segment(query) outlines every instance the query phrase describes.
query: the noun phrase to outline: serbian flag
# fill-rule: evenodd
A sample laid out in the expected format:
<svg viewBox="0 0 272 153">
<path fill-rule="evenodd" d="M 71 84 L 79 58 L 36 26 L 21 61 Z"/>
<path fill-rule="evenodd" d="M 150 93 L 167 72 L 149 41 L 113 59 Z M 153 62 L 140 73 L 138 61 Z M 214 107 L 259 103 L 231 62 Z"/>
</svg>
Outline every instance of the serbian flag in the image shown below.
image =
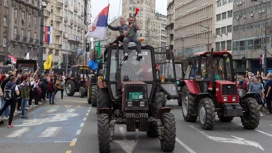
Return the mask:
<svg viewBox="0 0 272 153">
<path fill-rule="evenodd" d="M 110 5 L 109 5 L 103 9 L 99 14 L 94 21 L 94 22 L 88 32 L 85 36 L 86 37 L 88 37 L 100 39 L 104 39 L 106 37 L 108 22 L 107 24 L 108 20 L 108 16 L 109 8 Z"/>
<path fill-rule="evenodd" d="M 264 65 L 264 54 L 260 54 L 260 64 Z"/>
<path fill-rule="evenodd" d="M 17 60 L 16 58 L 10 55 L 8 55 L 8 60 L 9 58 L 12 64 L 16 64 Z"/>
<path fill-rule="evenodd" d="M 48 44 L 51 43 L 52 43 L 52 29 L 54 29 L 50 26 L 45 26 L 44 29 L 44 42 Z"/>
</svg>

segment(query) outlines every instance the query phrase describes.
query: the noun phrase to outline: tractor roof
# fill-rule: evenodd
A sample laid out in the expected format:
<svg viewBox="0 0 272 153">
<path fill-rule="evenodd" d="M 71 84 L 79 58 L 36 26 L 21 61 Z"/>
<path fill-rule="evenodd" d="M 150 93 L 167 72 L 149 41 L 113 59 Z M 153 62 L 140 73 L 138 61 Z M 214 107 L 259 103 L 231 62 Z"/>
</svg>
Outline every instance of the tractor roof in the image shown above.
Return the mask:
<svg viewBox="0 0 272 153">
<path fill-rule="evenodd" d="M 215 51 L 214 50 L 213 55 L 222 56 L 224 55 L 222 54 L 226 54 L 226 53 L 230 55 L 231 55 L 231 51 Z M 209 53 L 210 53 L 212 52 L 205 51 L 203 52 L 198 52 L 191 55 L 191 57 L 204 56 L 205 56 Z"/>
</svg>

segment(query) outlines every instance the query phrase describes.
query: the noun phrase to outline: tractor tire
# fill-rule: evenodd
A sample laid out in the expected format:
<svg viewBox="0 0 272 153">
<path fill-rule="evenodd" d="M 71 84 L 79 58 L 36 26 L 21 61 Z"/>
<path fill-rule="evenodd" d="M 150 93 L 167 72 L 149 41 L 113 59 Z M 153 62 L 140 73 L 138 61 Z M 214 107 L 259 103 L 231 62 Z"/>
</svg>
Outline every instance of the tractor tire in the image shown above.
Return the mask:
<svg viewBox="0 0 272 153">
<path fill-rule="evenodd" d="M 245 129 L 254 129 L 258 127 L 260 118 L 260 114 L 259 107 L 257 102 L 254 98 L 248 97 L 248 98 L 243 99 L 241 105 L 243 109 L 244 112 L 242 117 L 241 118 L 242 125 L 243 125 Z"/>
<path fill-rule="evenodd" d="M 65 87 L 66 94 L 69 96 L 73 96 L 75 92 L 75 82 L 72 80 L 67 80 Z"/>
<path fill-rule="evenodd" d="M 108 91 L 107 89 L 98 89 L 97 92 L 97 109 L 104 108 L 111 108 L 111 101 L 109 96 Z"/>
<path fill-rule="evenodd" d="M 212 130 L 214 126 L 215 122 L 215 110 L 213 102 L 211 98 L 203 98 L 200 100 L 199 107 L 199 117 L 201 128 L 205 130 Z"/>
<path fill-rule="evenodd" d="M 154 100 L 151 107 L 151 112 L 153 117 L 157 118 L 157 114 L 162 107 L 163 107 L 163 103 L 164 103 L 166 102 L 165 95 L 163 92 L 156 92 L 155 95 Z"/>
<path fill-rule="evenodd" d="M 84 98 L 86 90 L 85 92 L 85 89 L 82 87 L 79 88 L 80 97 L 83 98 Z"/>
<path fill-rule="evenodd" d="M 110 140 L 111 142 L 110 133 L 110 123 L 109 119 L 108 114 L 99 114 L 98 117 L 98 136 L 99 152 L 102 153 L 109 153 L 110 151 Z"/>
<path fill-rule="evenodd" d="M 181 98 L 182 98 L 181 103 L 182 101 L 182 113 L 185 121 L 190 122 L 196 122 L 197 118 L 197 116 L 192 114 L 195 114 L 193 113 L 195 108 L 194 109 L 194 105 L 195 97 L 194 96 L 190 94 L 187 86 L 184 86 L 182 90 L 183 90 L 183 94 Z"/>
<path fill-rule="evenodd" d="M 163 116 L 163 128 L 161 144 L 161 148 L 163 152 L 171 152 L 173 151 L 175 147 L 176 131 L 175 119 L 173 114 L 171 113 L 164 113 Z"/>
<path fill-rule="evenodd" d="M 147 135 L 149 137 L 158 137 L 158 131 L 157 122 L 155 121 L 150 121 L 152 122 L 148 122 L 148 126 Z"/>
<path fill-rule="evenodd" d="M 91 86 L 91 96 L 90 94 L 91 98 L 90 96 L 92 107 L 96 107 L 97 105 L 97 87 L 98 86 L 95 85 Z"/>
</svg>

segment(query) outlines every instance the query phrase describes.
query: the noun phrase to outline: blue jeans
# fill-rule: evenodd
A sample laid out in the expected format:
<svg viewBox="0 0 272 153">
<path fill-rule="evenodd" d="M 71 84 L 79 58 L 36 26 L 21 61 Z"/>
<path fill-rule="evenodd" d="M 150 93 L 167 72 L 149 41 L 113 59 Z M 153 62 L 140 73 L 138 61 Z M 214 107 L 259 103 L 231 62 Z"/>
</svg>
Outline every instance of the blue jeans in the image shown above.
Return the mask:
<svg viewBox="0 0 272 153">
<path fill-rule="evenodd" d="M 2 116 L 3 117 L 9 117 L 10 107 L 7 107 Z M 2 96 L 1 99 L 1 108 L 3 108 L 6 102 L 5 101 Z"/>
<path fill-rule="evenodd" d="M 21 116 L 25 116 L 25 109 L 27 101 L 26 99 L 22 98 L 21 103 L 21 109 L 22 113 Z"/>
<path fill-rule="evenodd" d="M 54 101 L 55 96 L 55 92 L 50 92 L 48 93 L 49 95 L 49 104 L 55 104 Z"/>
</svg>

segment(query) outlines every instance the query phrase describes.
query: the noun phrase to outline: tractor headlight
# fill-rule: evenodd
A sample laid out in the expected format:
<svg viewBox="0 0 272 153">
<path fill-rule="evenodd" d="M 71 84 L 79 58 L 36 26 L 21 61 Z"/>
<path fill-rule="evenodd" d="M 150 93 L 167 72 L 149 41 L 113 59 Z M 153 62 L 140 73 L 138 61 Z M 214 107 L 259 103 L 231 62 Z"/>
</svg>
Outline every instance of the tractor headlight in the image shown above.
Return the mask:
<svg viewBox="0 0 272 153">
<path fill-rule="evenodd" d="M 225 102 L 229 101 L 228 100 L 228 97 L 224 97 L 223 100 Z"/>
<path fill-rule="evenodd" d="M 140 107 L 145 107 L 145 102 L 143 101 L 140 102 Z"/>
<path fill-rule="evenodd" d="M 235 102 L 236 102 L 237 98 L 236 100 L 236 97 L 232 97 L 232 101 Z"/>
<path fill-rule="evenodd" d="M 132 107 L 133 105 L 132 101 L 128 101 L 127 104 L 128 107 Z"/>
</svg>

